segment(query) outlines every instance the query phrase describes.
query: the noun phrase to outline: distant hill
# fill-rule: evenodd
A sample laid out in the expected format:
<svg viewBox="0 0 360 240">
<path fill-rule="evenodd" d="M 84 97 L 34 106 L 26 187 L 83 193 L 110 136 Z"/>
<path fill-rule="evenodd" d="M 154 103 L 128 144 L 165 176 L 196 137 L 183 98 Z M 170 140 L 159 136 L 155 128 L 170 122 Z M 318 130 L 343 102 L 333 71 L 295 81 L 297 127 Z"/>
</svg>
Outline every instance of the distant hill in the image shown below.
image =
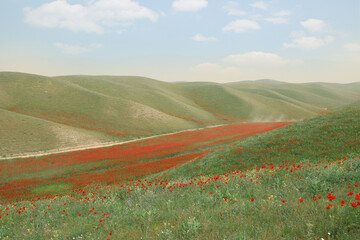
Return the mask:
<svg viewBox="0 0 360 240">
<path fill-rule="evenodd" d="M 311 117 L 328 110 L 360 99 L 359 83 L 345 84 L 317 83 L 293 84 L 271 80 L 248 81 L 222 84 L 209 82 L 186 82 L 170 83 L 142 77 L 124 76 L 70 76 L 48 77 L 22 73 L 0 72 L 0 154 L 5 155 L 27 152 L 31 152 L 112 141 L 116 141 L 210 125 L 246 121 L 262 121 L 297 120 Z"/>
<path fill-rule="evenodd" d="M 360 82 L 355 82 L 347 84 L 348 86 L 359 89 L 360 91 Z"/>
</svg>

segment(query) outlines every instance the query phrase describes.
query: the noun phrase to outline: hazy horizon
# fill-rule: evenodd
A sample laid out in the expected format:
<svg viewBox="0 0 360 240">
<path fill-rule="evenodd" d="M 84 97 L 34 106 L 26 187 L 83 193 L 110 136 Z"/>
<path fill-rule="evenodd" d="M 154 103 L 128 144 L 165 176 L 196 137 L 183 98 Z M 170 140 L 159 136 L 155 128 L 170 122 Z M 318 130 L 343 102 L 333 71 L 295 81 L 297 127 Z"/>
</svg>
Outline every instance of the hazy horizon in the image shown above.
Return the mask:
<svg viewBox="0 0 360 240">
<path fill-rule="evenodd" d="M 334 84 L 351 84 L 360 83 L 360 81 L 346 82 L 347 83 L 337 82 L 316 81 L 302 82 L 296 82 L 282 81 L 275 79 L 247 79 L 235 81 L 222 82 L 218 81 L 180 81 L 182 80 L 176 81 L 169 81 L 153 78 L 147 76 L 135 75 L 119 75 L 97 74 L 80 74 L 58 75 L 45 75 L 34 73 L 25 72 L 9 71 L 0 71 L 0 73 L 12 73 L 29 74 L 53 78 L 59 77 L 78 76 L 82 76 L 97 77 L 101 76 L 108 77 L 135 77 L 146 78 L 163 82 L 174 83 L 209 83 L 226 84 L 242 82 L 246 82 L 267 81 L 272 81 L 282 83 L 306 84 L 309 83 L 322 83 L 327 84 L 325 83 Z"/>
<path fill-rule="evenodd" d="M 174 0 L 163 2 L 151 2 L 143 0 L 57 0 L 23 1 L 5 0 L 0 3 L 0 29 L 4 37 L 0 41 L 0 71 L 9 71 L 29 73 L 47 76 L 86 75 L 142 76 L 168 82 L 204 81 L 221 83 L 265 79 L 270 79 L 293 83 L 318 82 L 339 83 L 351 83 L 360 81 L 360 31 L 356 23 L 360 21 L 360 2 L 353 0 L 345 2 L 319 0 L 315 2 L 310 0 L 289 2 L 284 0 L 257 1 Z"/>
</svg>

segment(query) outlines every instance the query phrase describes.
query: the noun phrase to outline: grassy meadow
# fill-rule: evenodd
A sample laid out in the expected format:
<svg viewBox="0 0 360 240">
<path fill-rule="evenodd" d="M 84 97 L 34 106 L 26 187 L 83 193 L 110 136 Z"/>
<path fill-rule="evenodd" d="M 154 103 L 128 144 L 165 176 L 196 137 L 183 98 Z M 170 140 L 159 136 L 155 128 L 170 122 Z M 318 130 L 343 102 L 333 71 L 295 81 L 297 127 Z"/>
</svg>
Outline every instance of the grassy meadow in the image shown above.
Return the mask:
<svg viewBox="0 0 360 240">
<path fill-rule="evenodd" d="M 52 194 L 44 197 L 21 201 L 3 202 L 0 208 L 0 239 L 360 239 L 360 147 L 359 143 L 360 115 L 359 105 L 350 105 L 308 120 L 301 121 L 267 132 L 240 139 L 231 143 L 204 156 L 162 172 L 113 184 L 94 184 L 71 190 L 65 189 L 61 195 Z M 49 188 L 39 189 L 39 193 Z"/>
</svg>

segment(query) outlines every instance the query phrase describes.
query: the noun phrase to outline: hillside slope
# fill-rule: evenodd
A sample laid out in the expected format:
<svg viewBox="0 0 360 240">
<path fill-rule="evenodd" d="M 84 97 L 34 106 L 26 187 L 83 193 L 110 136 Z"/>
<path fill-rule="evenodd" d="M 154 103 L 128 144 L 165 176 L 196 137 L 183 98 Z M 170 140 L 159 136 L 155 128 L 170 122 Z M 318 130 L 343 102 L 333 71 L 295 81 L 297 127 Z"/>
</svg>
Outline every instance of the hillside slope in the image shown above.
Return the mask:
<svg viewBox="0 0 360 240">
<path fill-rule="evenodd" d="M 243 170 L 260 168 L 263 166 L 276 166 L 279 164 L 285 164 L 291 167 L 293 163 L 309 160 L 314 162 L 321 161 L 325 162 L 346 159 L 346 156 L 351 157 L 358 157 L 360 154 L 360 108 L 356 101 L 348 106 L 340 108 L 331 113 L 302 121 L 259 135 L 252 136 L 235 142 L 223 149 L 215 151 L 207 155 L 199 161 L 188 163 L 174 168 L 160 174 L 172 178 L 202 174 L 211 174 L 215 172 L 223 173 L 230 169 L 238 169 Z"/>
<path fill-rule="evenodd" d="M 169 83 L 143 77 L 91 76 L 70 76 L 48 77 L 22 73 L 0 72 L 0 105 L 2 121 L 8 123 L 0 125 L 1 139 L 0 153 L 7 155 L 80 145 L 84 144 L 82 140 L 73 139 L 87 139 L 86 144 L 133 139 L 138 137 L 170 132 L 210 125 L 249 121 L 292 121 L 311 117 L 328 109 L 349 103 L 360 98 L 358 89 L 353 86 L 357 84 L 328 84 L 324 83 L 308 84 L 294 84 L 272 81 L 253 81 L 223 84 L 203 82 L 183 83 Z M 59 126 L 71 127 L 72 134 L 61 133 L 61 141 L 54 134 L 52 129 L 54 125 Z M 29 141 L 33 141 L 34 145 L 26 145 Z M 35 123 L 37 118 L 39 124 Z"/>
</svg>

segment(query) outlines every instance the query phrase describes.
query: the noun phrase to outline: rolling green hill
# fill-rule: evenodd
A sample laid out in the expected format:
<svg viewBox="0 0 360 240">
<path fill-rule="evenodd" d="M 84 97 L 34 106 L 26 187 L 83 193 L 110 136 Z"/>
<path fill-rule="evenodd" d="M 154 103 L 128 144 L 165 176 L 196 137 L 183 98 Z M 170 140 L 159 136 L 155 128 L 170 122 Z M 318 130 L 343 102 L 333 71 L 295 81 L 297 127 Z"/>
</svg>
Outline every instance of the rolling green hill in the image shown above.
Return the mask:
<svg viewBox="0 0 360 240">
<path fill-rule="evenodd" d="M 117 141 L 211 125 L 245 121 L 263 121 L 296 120 L 312 117 L 329 109 L 352 102 L 360 98 L 358 83 L 348 84 L 331 84 L 327 83 L 295 84 L 267 80 L 240 82 L 223 84 L 204 82 L 192 82 L 170 83 L 142 77 L 92 76 L 70 76 L 48 77 L 23 73 L 5 72 L 0 72 L 0 152 L 3 156 L 27 152 L 33 152 L 102 142 Z"/>
</svg>

